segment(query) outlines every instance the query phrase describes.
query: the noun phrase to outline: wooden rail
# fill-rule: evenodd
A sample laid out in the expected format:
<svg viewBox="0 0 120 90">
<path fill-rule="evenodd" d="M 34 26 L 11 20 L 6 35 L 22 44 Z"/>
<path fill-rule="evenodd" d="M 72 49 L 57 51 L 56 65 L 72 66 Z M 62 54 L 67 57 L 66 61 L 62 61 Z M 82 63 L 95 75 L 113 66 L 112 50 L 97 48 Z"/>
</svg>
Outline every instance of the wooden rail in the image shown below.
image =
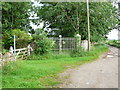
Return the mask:
<svg viewBox="0 0 120 90">
<path fill-rule="evenodd" d="M 9 52 L 4 53 L 0 53 L 0 66 L 5 62 L 14 61 L 14 57 L 16 57 L 16 59 L 25 59 L 27 55 L 28 56 L 29 56 L 31 51 L 33 51 L 32 46 L 31 48 L 29 44 L 27 48 L 15 49 L 15 51 L 11 45 Z M 14 53 L 15 52 L 17 53 Z"/>
</svg>

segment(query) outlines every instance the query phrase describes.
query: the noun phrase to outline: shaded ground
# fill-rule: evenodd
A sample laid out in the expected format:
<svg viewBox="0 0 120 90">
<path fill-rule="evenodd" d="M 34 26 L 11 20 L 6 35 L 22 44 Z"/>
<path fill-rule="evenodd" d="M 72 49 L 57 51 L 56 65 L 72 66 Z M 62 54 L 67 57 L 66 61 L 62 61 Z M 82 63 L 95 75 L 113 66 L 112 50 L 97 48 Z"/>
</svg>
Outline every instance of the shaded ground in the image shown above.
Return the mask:
<svg viewBox="0 0 120 90">
<path fill-rule="evenodd" d="M 69 69 L 66 71 L 60 74 L 60 79 L 65 83 L 63 83 L 57 86 L 60 88 L 118 88 L 118 49 L 114 47 L 109 46 L 109 51 L 101 55 L 98 60 L 91 63 L 86 64 L 81 66 L 74 69 Z"/>
</svg>

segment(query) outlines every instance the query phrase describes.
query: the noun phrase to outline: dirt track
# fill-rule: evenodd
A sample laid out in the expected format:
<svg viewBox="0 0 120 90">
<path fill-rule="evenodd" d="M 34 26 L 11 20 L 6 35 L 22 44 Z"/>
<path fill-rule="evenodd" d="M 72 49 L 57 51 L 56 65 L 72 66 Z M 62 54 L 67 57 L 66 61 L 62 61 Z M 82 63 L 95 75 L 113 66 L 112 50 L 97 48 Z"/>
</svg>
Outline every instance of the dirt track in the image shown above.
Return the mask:
<svg viewBox="0 0 120 90">
<path fill-rule="evenodd" d="M 78 67 L 74 69 L 69 69 L 64 72 L 60 74 L 60 79 L 62 76 L 63 81 L 65 82 L 57 86 L 60 88 L 118 88 L 118 49 L 113 47 L 109 47 L 110 51 L 100 56 L 98 60 L 91 63 L 86 64 Z M 66 80 L 65 78 L 63 79 L 63 77 L 66 77 Z"/>
</svg>

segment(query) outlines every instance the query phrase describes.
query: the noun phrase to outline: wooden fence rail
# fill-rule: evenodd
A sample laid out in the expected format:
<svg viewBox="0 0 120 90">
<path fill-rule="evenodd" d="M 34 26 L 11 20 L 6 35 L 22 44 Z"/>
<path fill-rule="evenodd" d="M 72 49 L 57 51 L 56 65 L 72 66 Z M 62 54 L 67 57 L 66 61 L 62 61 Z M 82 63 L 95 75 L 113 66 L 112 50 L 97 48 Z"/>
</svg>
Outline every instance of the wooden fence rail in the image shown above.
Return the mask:
<svg viewBox="0 0 120 90">
<path fill-rule="evenodd" d="M 31 51 L 33 51 L 32 47 L 31 47 L 29 44 L 27 48 L 15 49 L 15 51 L 11 45 L 9 52 L 4 53 L 0 53 L 0 67 L 4 62 L 13 61 L 16 59 L 14 58 L 19 59 L 25 59 L 27 55 L 28 56 L 29 56 Z"/>
</svg>

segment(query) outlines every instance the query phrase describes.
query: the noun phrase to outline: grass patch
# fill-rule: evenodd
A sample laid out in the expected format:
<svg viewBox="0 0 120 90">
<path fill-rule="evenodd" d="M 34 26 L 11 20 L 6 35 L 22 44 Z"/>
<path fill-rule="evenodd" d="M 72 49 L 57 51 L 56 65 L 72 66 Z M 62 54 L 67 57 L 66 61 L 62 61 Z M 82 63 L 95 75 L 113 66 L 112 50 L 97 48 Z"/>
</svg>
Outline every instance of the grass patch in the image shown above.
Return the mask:
<svg viewBox="0 0 120 90">
<path fill-rule="evenodd" d="M 1 53 L 5 53 L 9 51 L 10 50 L 2 49 L 0 52 Z"/>
<path fill-rule="evenodd" d="M 81 65 L 85 63 L 91 62 L 98 58 L 98 55 L 103 52 L 107 50 L 108 49 L 107 47 L 102 45 L 97 45 L 99 46 L 95 46 L 95 48 L 91 50 L 91 51 L 87 53 L 87 56 L 81 57 L 70 57 L 69 55 L 61 54 L 60 53 L 60 57 L 58 54 L 53 54 L 55 55 L 51 56 L 47 59 L 41 59 L 41 57 L 43 58 L 44 56 L 41 56 L 39 59 L 38 57 L 36 58 L 41 60 L 34 60 L 34 58 L 30 60 L 24 60 L 20 62 L 15 62 L 18 63 L 15 67 L 13 63 L 12 66 L 14 66 L 15 69 L 7 71 L 6 67 L 3 67 L 3 71 L 4 70 L 2 74 L 3 74 L 2 78 L 2 82 L 3 88 L 40 88 L 53 87 L 57 84 L 61 82 L 56 79 L 58 78 L 57 74 L 63 72 L 63 70 L 67 69 L 69 65 L 71 67 L 76 67 L 77 65 Z"/>
<path fill-rule="evenodd" d="M 120 41 L 118 40 L 110 40 L 106 42 L 106 44 L 119 48 L 120 48 Z"/>
<path fill-rule="evenodd" d="M 40 60 L 53 59 L 66 58 L 70 57 L 70 56 L 69 52 L 61 52 L 63 53 L 55 52 L 51 52 L 43 55 L 36 55 L 34 54 L 28 57 L 27 60 Z"/>
</svg>

